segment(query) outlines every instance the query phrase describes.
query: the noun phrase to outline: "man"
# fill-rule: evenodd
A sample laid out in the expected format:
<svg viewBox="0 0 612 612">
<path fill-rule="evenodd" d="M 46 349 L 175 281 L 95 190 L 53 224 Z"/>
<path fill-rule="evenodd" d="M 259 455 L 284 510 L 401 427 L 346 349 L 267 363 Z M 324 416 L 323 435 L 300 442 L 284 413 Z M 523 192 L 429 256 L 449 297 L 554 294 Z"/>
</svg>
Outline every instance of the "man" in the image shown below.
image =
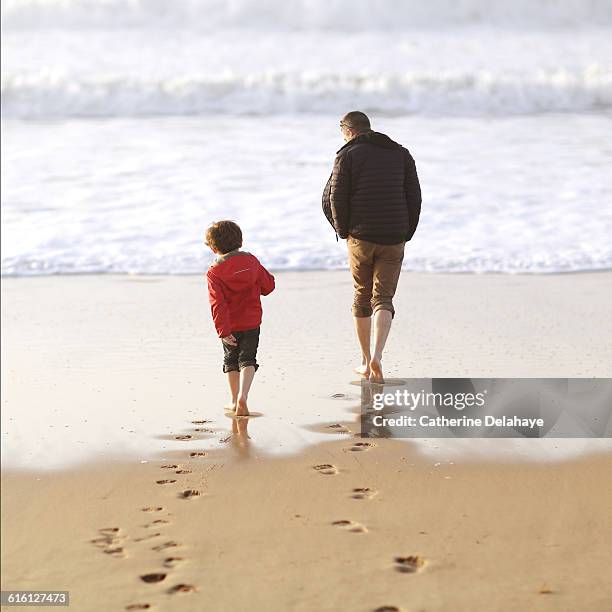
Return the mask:
<svg viewBox="0 0 612 612">
<path fill-rule="evenodd" d="M 337 152 L 332 173 L 323 193 L 323 211 L 339 237 L 347 240 L 349 261 L 355 292 L 352 312 L 362 355 L 362 366 L 355 371 L 374 382 L 384 383 L 381 361 L 383 350 L 389 333 L 394 312 L 392 300 L 395 293 L 401 269 L 405 243 L 411 239 L 418 225 L 421 206 L 421 192 L 414 160 L 407 150 L 384 134 L 373 131 L 367 116 L 358 110 L 346 114 L 340 122 L 341 131 L 346 144 Z M 374 331 L 374 352 L 371 351 L 372 316 Z"/>
</svg>

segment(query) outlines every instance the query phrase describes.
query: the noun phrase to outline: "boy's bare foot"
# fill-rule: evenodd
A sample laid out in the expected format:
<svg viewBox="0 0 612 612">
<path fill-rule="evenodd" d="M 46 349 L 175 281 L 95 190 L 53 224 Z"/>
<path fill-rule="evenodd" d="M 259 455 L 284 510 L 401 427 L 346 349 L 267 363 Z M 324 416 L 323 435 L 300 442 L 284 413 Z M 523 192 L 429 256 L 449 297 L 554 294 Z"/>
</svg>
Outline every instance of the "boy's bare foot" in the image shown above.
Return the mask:
<svg viewBox="0 0 612 612">
<path fill-rule="evenodd" d="M 236 416 L 249 416 L 249 413 L 250 414 L 248 409 L 246 400 L 240 399 L 237 401 L 236 408 Z"/>
<path fill-rule="evenodd" d="M 370 363 L 370 367 L 371 373 L 369 379 L 372 382 L 380 384 L 383 384 L 384 382 L 382 367 L 380 360 L 376 358 L 373 358 Z"/>
<path fill-rule="evenodd" d="M 367 379 L 369 378 L 371 373 L 370 366 L 367 364 L 362 364 L 362 365 L 355 368 L 355 373 L 359 374 Z"/>
</svg>

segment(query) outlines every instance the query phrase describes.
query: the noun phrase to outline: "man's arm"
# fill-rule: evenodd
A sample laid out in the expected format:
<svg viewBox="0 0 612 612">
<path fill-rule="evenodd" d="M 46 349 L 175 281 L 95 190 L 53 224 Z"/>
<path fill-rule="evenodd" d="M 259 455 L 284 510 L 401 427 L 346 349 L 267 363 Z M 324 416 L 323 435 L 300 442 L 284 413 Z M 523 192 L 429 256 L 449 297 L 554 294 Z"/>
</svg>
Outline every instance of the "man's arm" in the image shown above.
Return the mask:
<svg viewBox="0 0 612 612">
<path fill-rule="evenodd" d="M 409 218 L 410 222 L 409 229 L 406 239 L 408 241 L 413 237 L 418 225 L 421 211 L 422 197 L 419 181 L 414 160 L 409 152 L 405 149 L 405 173 L 404 186 L 409 214 Z"/>
<path fill-rule="evenodd" d="M 332 176 L 331 174 L 325 186 L 322 197 L 322 208 L 325 216 L 334 229 L 335 230 L 332 213 L 331 206 L 330 196 L 331 188 Z"/>
<path fill-rule="evenodd" d="M 215 327 L 220 338 L 225 338 L 231 335 L 231 323 L 229 309 L 226 296 L 221 282 L 210 270 L 207 274 L 207 278 L 209 294 L 209 300 L 211 308 L 211 312 Z"/>
<path fill-rule="evenodd" d="M 336 156 L 332 173 L 330 187 L 330 199 L 333 222 L 334 226 L 339 237 L 345 239 L 348 237 L 350 212 L 350 200 L 351 178 L 350 158 L 346 153 Z"/>
</svg>

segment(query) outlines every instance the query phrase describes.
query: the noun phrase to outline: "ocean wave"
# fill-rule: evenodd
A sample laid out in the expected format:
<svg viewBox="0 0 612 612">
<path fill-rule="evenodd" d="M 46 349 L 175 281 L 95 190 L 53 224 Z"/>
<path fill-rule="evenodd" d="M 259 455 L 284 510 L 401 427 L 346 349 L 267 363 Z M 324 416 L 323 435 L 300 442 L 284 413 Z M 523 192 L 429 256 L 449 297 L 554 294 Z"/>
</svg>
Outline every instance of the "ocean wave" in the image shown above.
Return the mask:
<svg viewBox="0 0 612 612">
<path fill-rule="evenodd" d="M 597 64 L 581 70 L 540 70 L 529 74 L 478 72 L 411 72 L 400 74 L 344 74 L 313 72 L 266 72 L 244 75 L 225 73 L 214 75 L 194 75 L 157 80 L 124 76 L 99 76 L 78 78 L 48 74 L 8 75 L 2 80 L 2 115 L 15 118 L 134 116 L 163 116 L 217 114 L 335 113 L 341 108 L 358 107 L 371 112 L 401 115 L 422 113 L 451 115 L 508 114 L 526 114 L 552 112 L 585 112 L 612 109 L 612 70 Z"/>
<path fill-rule="evenodd" d="M 612 4 L 607 0 L 512 0 L 430 0 L 426 2 L 414 0 L 292 0 L 189 0 L 37 0 L 2 0 L 3 29 L 70 28 L 185 27 L 209 30 L 224 27 L 353 30 L 397 30 L 428 26 L 492 23 L 496 24 L 548 26 L 607 25 L 612 24 Z"/>
</svg>

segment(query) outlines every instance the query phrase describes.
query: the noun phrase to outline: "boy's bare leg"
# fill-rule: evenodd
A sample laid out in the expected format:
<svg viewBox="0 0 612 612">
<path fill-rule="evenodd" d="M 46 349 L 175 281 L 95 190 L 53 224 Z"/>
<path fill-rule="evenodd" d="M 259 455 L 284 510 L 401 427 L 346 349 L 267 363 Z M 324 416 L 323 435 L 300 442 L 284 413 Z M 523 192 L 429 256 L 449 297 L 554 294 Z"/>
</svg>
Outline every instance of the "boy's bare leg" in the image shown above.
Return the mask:
<svg viewBox="0 0 612 612">
<path fill-rule="evenodd" d="M 371 356 L 370 352 L 371 330 L 371 317 L 354 317 L 354 323 L 360 346 L 362 355 L 362 365 L 354 370 L 368 379 L 370 375 L 370 362 Z"/>
<path fill-rule="evenodd" d="M 237 371 L 231 371 L 227 373 L 227 377 L 230 389 L 230 401 L 225 407 L 225 409 L 231 411 L 235 411 L 239 393 L 240 381 L 240 373 Z"/>
<path fill-rule="evenodd" d="M 254 378 L 255 372 L 255 366 L 245 366 L 240 372 L 240 386 L 239 393 L 236 405 L 236 416 L 248 416 L 249 412 L 247 404 L 248 394 Z"/>
<path fill-rule="evenodd" d="M 370 381 L 377 383 L 384 383 L 381 361 L 384 348 L 390 331 L 392 320 L 392 314 L 390 310 L 380 309 L 375 312 L 374 317 L 374 352 L 370 361 L 370 368 L 371 372 Z"/>
</svg>

